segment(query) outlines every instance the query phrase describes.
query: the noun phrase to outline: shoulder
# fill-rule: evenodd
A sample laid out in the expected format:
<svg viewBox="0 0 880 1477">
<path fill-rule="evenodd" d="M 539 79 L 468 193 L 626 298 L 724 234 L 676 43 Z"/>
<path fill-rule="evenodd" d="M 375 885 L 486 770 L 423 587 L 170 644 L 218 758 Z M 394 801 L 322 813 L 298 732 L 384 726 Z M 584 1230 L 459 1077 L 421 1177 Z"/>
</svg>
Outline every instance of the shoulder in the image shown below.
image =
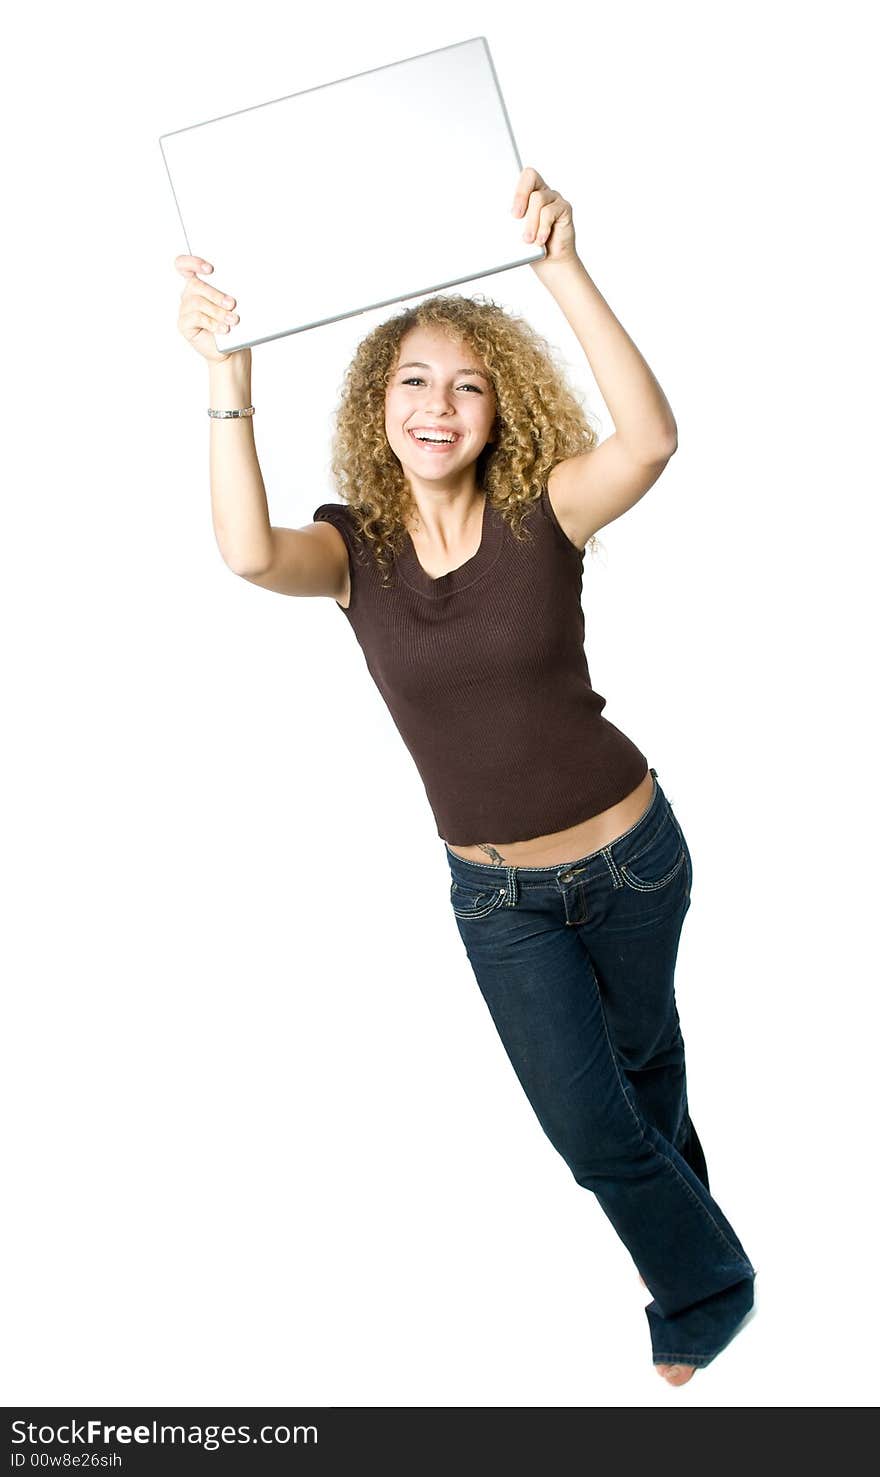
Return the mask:
<svg viewBox="0 0 880 1477">
<path fill-rule="evenodd" d="M 620 437 L 617 431 L 584 453 L 565 458 L 554 466 L 546 480 L 555 516 L 569 538 L 580 548 L 584 548 L 594 534 L 632 508 L 657 481 L 674 452 L 677 440 L 634 448 Z"/>
<path fill-rule="evenodd" d="M 358 562 L 363 562 L 366 553 L 365 542 L 361 530 L 361 521 L 356 511 L 348 504 L 338 502 L 319 505 L 313 514 L 314 522 L 328 522 L 339 531 L 350 553 L 358 558 Z"/>
<path fill-rule="evenodd" d="M 347 567 L 342 597 L 337 603 L 347 612 L 355 605 L 357 590 L 361 583 L 364 571 L 370 563 L 361 530 L 361 524 L 358 515 L 350 505 L 341 502 L 320 504 L 313 513 L 313 522 L 318 523 L 327 523 L 334 527 L 342 538 L 347 556 Z"/>
<path fill-rule="evenodd" d="M 313 522 L 326 521 L 334 525 L 345 535 L 358 536 L 359 526 L 357 517 L 354 511 L 348 504 L 338 502 L 319 505 L 313 513 Z"/>
<path fill-rule="evenodd" d="M 563 526 L 558 505 L 551 498 L 550 488 L 551 472 L 541 489 L 540 497 L 535 500 L 538 513 L 546 526 L 551 530 L 557 542 L 580 558 L 584 558 L 585 546 L 576 542 L 573 536 L 574 531 L 564 513 L 566 527 Z"/>
</svg>

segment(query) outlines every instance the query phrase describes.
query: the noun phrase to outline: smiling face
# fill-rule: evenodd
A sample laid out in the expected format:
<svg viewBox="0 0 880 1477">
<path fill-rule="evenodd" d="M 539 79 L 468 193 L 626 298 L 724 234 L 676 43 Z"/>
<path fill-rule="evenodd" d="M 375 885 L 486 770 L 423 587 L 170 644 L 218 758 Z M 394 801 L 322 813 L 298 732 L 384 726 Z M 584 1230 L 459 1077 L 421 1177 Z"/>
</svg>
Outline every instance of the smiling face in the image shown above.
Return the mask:
<svg viewBox="0 0 880 1477">
<path fill-rule="evenodd" d="M 436 330 L 414 328 L 402 338 L 395 368 L 389 377 L 385 403 L 385 428 L 390 446 L 398 458 L 411 487 L 453 490 L 463 483 L 474 482 L 474 464 L 489 439 L 496 416 L 496 396 L 483 359 L 464 344 Z M 435 441 L 416 439 L 415 431 Z"/>
</svg>

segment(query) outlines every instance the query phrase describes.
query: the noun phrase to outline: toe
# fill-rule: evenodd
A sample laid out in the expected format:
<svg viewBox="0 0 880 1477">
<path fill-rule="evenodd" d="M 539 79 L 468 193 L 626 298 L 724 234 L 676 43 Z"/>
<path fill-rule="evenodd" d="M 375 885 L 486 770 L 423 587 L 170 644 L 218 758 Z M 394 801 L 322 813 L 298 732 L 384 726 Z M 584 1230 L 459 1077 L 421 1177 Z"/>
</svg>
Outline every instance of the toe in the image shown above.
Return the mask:
<svg viewBox="0 0 880 1477">
<path fill-rule="evenodd" d="M 656 1369 L 669 1383 L 675 1386 L 681 1386 L 692 1378 L 696 1367 L 680 1364 L 656 1364 Z"/>
</svg>

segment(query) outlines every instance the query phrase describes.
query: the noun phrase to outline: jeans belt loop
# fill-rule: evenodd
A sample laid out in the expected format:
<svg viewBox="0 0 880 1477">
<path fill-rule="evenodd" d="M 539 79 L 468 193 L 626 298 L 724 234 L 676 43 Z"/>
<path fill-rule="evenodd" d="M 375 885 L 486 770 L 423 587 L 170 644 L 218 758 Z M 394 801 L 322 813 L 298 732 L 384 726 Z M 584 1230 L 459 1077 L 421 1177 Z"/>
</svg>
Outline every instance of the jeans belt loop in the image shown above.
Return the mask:
<svg viewBox="0 0 880 1477">
<path fill-rule="evenodd" d="M 507 866 L 506 870 L 507 876 L 507 893 L 505 906 L 516 907 L 518 900 L 518 891 L 517 868 L 514 866 Z"/>
</svg>

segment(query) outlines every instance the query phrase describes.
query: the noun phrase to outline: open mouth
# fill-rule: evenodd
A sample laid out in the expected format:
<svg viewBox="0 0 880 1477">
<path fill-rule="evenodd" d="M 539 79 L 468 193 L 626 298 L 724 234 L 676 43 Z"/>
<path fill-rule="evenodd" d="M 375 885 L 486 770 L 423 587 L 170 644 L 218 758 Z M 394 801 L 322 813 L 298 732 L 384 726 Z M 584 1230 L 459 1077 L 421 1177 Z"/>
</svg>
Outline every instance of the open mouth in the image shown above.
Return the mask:
<svg viewBox="0 0 880 1477">
<path fill-rule="evenodd" d="M 434 454 L 448 452 L 452 450 L 461 438 L 457 433 L 449 433 L 452 439 L 448 441 L 440 439 L 436 440 L 422 439 L 420 434 L 409 430 L 409 435 L 421 449 Z"/>
</svg>

